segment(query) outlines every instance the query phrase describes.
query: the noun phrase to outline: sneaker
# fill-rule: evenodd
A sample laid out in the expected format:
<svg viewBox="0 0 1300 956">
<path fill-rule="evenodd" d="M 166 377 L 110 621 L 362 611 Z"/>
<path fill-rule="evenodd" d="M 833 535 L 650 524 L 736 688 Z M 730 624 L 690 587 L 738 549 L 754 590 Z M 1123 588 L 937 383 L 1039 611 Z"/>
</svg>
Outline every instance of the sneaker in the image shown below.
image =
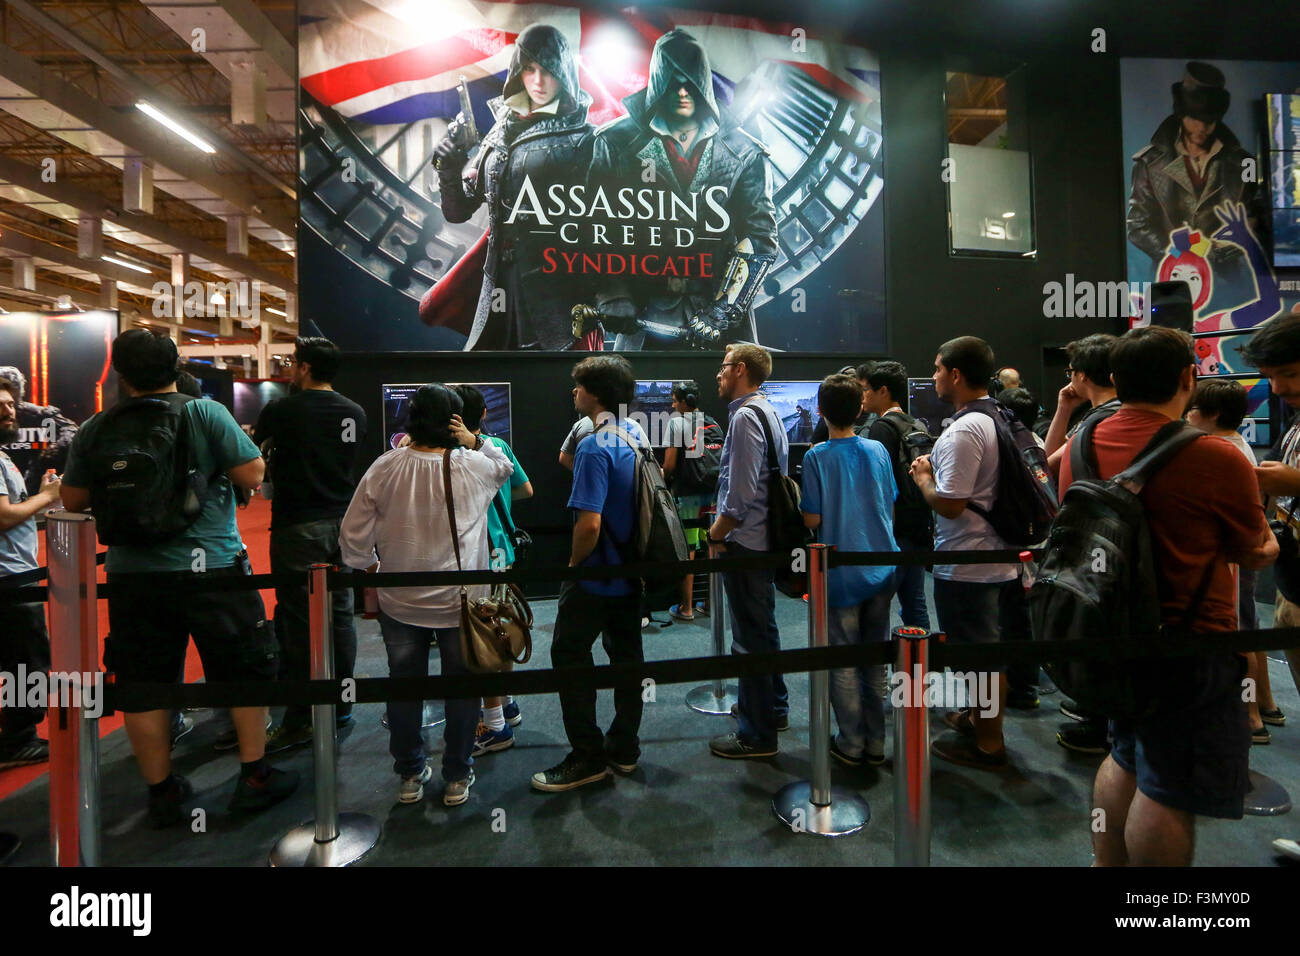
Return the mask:
<svg viewBox="0 0 1300 956">
<path fill-rule="evenodd" d="M 1260 714 L 1262 720 L 1266 725 L 1280 726 L 1284 726 L 1286 722 L 1286 718 L 1284 713 L 1280 709 L 1266 710 L 1261 709 Z"/>
<path fill-rule="evenodd" d="M 186 818 L 185 803 L 193 796 L 193 787 L 184 776 L 172 775 L 172 788 L 159 795 L 149 792 L 148 814 L 152 827 L 160 829 L 183 822 Z"/>
<path fill-rule="evenodd" d="M 1297 841 L 1283 838 L 1273 840 L 1272 845 L 1275 851 L 1291 860 L 1300 861 L 1300 845 Z M 0 863 L 4 859 L 0 856 Z"/>
<path fill-rule="evenodd" d="M 269 733 L 266 740 L 265 753 L 269 755 L 286 751 L 293 748 L 310 744 L 313 740 L 313 729 L 311 725 L 296 727 L 287 727 L 282 724 Z"/>
<path fill-rule="evenodd" d="M 1268 745 L 1271 741 L 1269 730 L 1265 726 L 1251 731 L 1251 739 L 1252 745 Z"/>
<path fill-rule="evenodd" d="M 1027 710 L 1037 709 L 1040 705 L 1040 700 L 1036 691 L 1030 690 L 1013 690 L 1008 692 L 1007 704 L 1008 708 Z"/>
<path fill-rule="evenodd" d="M 247 777 L 241 778 L 236 785 L 228 809 L 232 812 L 256 812 L 267 808 L 291 795 L 298 787 L 301 775 L 295 771 L 287 771 L 271 768 L 268 774 L 263 778 Z"/>
<path fill-rule="evenodd" d="M 784 732 L 790 729 L 789 717 L 788 713 L 777 714 L 776 721 L 778 732 Z M 738 710 L 738 704 L 733 704 L 730 710 L 730 716 L 734 719 L 738 719 L 739 715 Z"/>
<path fill-rule="evenodd" d="M 503 716 L 507 723 L 511 727 L 516 727 L 520 725 L 522 721 L 522 715 L 518 703 L 512 700 L 503 705 Z"/>
<path fill-rule="evenodd" d="M 840 748 L 835 737 L 831 736 L 829 752 L 831 756 L 846 766 L 853 767 L 860 767 L 864 762 L 864 756 L 851 756 Z"/>
<path fill-rule="evenodd" d="M 1068 699 L 1064 699 L 1059 706 L 1059 710 L 1062 715 L 1072 720 L 1083 722 L 1089 719 L 1088 715 L 1081 711 L 1076 703 Z"/>
<path fill-rule="evenodd" d="M 627 775 L 633 773 L 637 768 L 638 758 L 635 757 L 629 760 L 624 756 L 617 756 L 609 751 L 606 751 L 606 763 L 612 768 L 620 774 Z"/>
<path fill-rule="evenodd" d="M 0 865 L 3 865 L 15 855 L 22 845 L 21 841 L 16 835 L 6 832 L 0 832 Z"/>
<path fill-rule="evenodd" d="M 49 760 L 49 742 L 40 738 L 34 738 L 26 743 L 13 748 L 0 750 L 0 770 L 45 762 Z"/>
<path fill-rule="evenodd" d="M 443 800 L 445 806 L 452 807 L 464 804 L 469 799 L 469 791 L 476 779 L 474 772 L 471 770 L 469 776 L 462 780 L 447 783 L 444 791 Z"/>
<path fill-rule="evenodd" d="M 874 746 L 869 741 L 863 755 L 864 762 L 870 766 L 876 767 L 884 765 L 886 761 L 883 740 Z"/>
<path fill-rule="evenodd" d="M 174 717 L 171 729 L 171 744 L 173 748 L 177 742 L 192 731 L 195 725 L 193 719 L 178 712 Z"/>
<path fill-rule="evenodd" d="M 945 734 L 931 743 L 931 753 L 935 756 L 955 764 L 981 769 L 995 770 L 1006 766 L 1008 762 L 1005 746 L 997 751 L 989 752 L 981 749 L 973 738 L 955 732 Z"/>
<path fill-rule="evenodd" d="M 546 792 L 557 792 L 570 790 L 608 778 L 611 773 L 603 761 L 597 763 L 583 760 L 571 752 L 556 766 L 535 774 L 531 777 L 531 784 L 535 789 Z"/>
<path fill-rule="evenodd" d="M 220 732 L 215 738 L 212 746 L 215 751 L 222 752 L 238 749 L 238 738 L 236 730 L 231 726 Z M 265 727 L 268 731 L 272 725 L 272 720 L 268 714 Z"/>
<path fill-rule="evenodd" d="M 513 730 L 508 723 L 499 731 L 493 731 L 480 721 L 476 734 L 471 755 L 473 757 L 479 757 L 485 754 L 507 749 L 513 746 L 515 742 Z"/>
<path fill-rule="evenodd" d="M 754 759 L 775 756 L 778 752 L 777 744 L 763 745 L 744 741 L 735 732 L 713 738 L 709 743 L 710 752 L 719 757 L 730 759 Z"/>
<path fill-rule="evenodd" d="M 409 804 L 418 802 L 423 799 L 424 786 L 432 777 L 432 768 L 426 763 L 421 773 L 411 776 L 402 778 L 399 787 L 398 799 L 400 803 Z"/>
<path fill-rule="evenodd" d="M 1083 723 L 1061 725 L 1057 737 L 1058 744 L 1067 749 L 1079 753 L 1094 755 L 1104 755 L 1109 752 L 1110 746 L 1105 725 L 1093 722 L 1081 722 Z"/>
<path fill-rule="evenodd" d="M 642 616 L 640 625 L 641 629 L 645 629 L 649 627 L 651 623 L 651 619 L 647 616 Z"/>
</svg>

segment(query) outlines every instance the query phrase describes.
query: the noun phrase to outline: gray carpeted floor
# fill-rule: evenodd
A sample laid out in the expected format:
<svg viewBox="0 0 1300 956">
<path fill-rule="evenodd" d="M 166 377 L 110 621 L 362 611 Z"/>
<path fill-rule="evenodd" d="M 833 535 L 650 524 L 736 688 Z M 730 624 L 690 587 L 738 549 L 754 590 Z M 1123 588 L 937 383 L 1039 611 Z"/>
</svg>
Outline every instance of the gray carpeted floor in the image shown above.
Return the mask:
<svg viewBox="0 0 1300 956">
<path fill-rule="evenodd" d="M 547 795 L 530 790 L 529 775 L 559 761 L 567 750 L 555 697 L 521 698 L 523 721 L 514 748 L 477 760 L 477 780 L 467 805 L 449 810 L 442 805 L 437 773 L 420 805 L 398 805 L 380 704 L 358 706 L 356 725 L 340 747 L 339 808 L 373 815 L 383 823 L 383 837 L 363 865 L 618 864 L 641 865 L 892 864 L 892 768 L 850 770 L 834 764 L 834 783 L 856 792 L 871 804 L 872 820 L 862 832 L 836 841 L 788 831 L 771 812 L 771 797 L 782 785 L 809 776 L 807 674 L 790 677 L 792 729 L 781 736 L 781 754 L 770 761 L 725 761 L 708 754 L 706 740 L 735 726 L 728 718 L 700 716 L 684 705 L 685 686 L 661 686 L 644 711 L 642 764 L 633 775 L 565 794 Z M 1037 711 L 1010 711 L 1005 726 L 1013 766 L 1000 772 L 970 770 L 935 761 L 932 776 L 932 862 L 937 865 L 1089 866 L 1089 790 L 1099 758 L 1075 756 L 1055 743 L 1060 693 L 1045 693 Z M 213 714 L 194 713 L 198 725 L 175 749 L 176 768 L 191 778 L 206 819 L 206 832 L 149 830 L 144 817 L 144 791 L 122 731 L 102 741 L 103 861 L 110 865 L 261 865 L 280 834 L 313 816 L 310 748 L 275 757 L 277 765 L 303 772 L 305 785 L 285 803 L 254 819 L 233 820 L 224 809 L 239 768 L 235 756 L 212 752 Z M 1274 865 L 1270 842 L 1276 836 L 1295 837 L 1300 825 L 1290 817 L 1198 822 L 1198 865 Z M 1275 696 L 1293 724 L 1273 730 L 1273 744 L 1252 749 L 1252 766 L 1300 793 L 1300 701 L 1284 662 L 1270 665 Z M 14 864 L 43 865 L 49 862 L 46 777 L 0 803 L 0 828 L 18 832 L 26 844 Z M 709 654 L 708 619 L 645 631 L 646 657 L 659 659 Z M 358 620 L 362 632 L 358 676 L 386 676 L 386 663 L 375 623 Z M 785 648 L 807 645 L 805 605 L 780 598 L 777 611 Z M 539 602 L 533 667 L 548 667 L 553 602 Z M 601 721 L 607 724 L 613 712 L 609 692 L 601 692 Z M 426 737 L 430 753 L 442 751 L 441 726 Z M 1262 627 L 1271 624 L 1271 606 L 1261 605 Z"/>
</svg>

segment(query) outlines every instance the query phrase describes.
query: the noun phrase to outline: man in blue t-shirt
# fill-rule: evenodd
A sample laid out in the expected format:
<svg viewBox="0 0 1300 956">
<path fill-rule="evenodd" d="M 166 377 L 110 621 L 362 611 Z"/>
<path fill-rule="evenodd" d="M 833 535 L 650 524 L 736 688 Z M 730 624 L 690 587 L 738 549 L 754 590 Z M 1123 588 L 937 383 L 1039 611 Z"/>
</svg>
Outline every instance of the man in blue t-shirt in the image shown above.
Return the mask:
<svg viewBox="0 0 1300 956">
<path fill-rule="evenodd" d="M 182 670 L 189 640 L 192 635 L 209 682 L 275 680 L 279 656 L 258 591 L 247 590 L 194 593 L 183 586 L 197 572 L 211 579 L 252 575 L 236 522 L 234 485 L 252 492 L 260 484 L 266 468 L 258 450 L 222 404 L 176 394 L 178 353 L 173 340 L 139 329 L 122 333 L 112 344 L 112 363 L 129 397 L 113 410 L 90 417 L 73 441 L 61 490 L 63 505 L 70 511 L 89 511 L 100 455 L 98 438 L 142 399 L 160 399 L 174 405 L 187 420 L 197 469 L 209 478 L 209 490 L 198 518 L 182 533 L 156 547 L 109 546 L 106 561 L 111 638 L 105 641 L 105 666 L 122 682 L 174 683 Z M 194 791 L 186 779 L 172 773 L 169 710 L 124 713 L 128 736 L 149 792 L 149 817 L 158 828 L 189 819 L 184 805 Z M 239 741 L 241 774 L 228 808 L 236 812 L 262 810 L 288 796 L 298 786 L 299 774 L 273 769 L 265 759 L 267 707 L 232 707 L 231 716 Z"/>
<path fill-rule="evenodd" d="M 59 478 L 46 474 L 36 494 L 28 495 L 24 476 L 4 451 L 0 451 L 0 589 L 11 583 L 6 580 L 38 568 L 38 540 L 35 516 L 59 502 Z M 21 666 L 29 675 L 47 671 L 51 662 L 44 603 L 35 601 L 24 604 L 0 604 L 0 670 L 15 680 Z M 18 683 L 17 701 L 0 708 L 0 770 L 49 760 L 49 742 L 38 737 L 36 728 L 45 717 L 45 708 L 25 706 L 24 684 Z M 21 397 L 16 385 L 0 377 L 0 446 L 17 439 L 17 405 Z"/>
<path fill-rule="evenodd" d="M 634 532 L 636 452 L 632 446 L 646 446 L 645 435 L 625 415 L 634 393 L 635 381 L 630 364 L 620 355 L 601 354 L 584 359 L 573 368 L 575 409 L 595 423 L 597 429 L 578 444 L 574 459 L 574 481 L 568 507 L 576 513 L 569 566 L 602 567 L 625 564 L 622 554 L 630 552 Z M 596 693 L 594 689 L 560 691 L 560 700 L 565 728 L 572 750 L 559 765 L 533 775 L 532 786 L 546 792 L 569 790 L 607 778 L 610 766 L 624 774 L 634 772 L 639 755 L 639 730 L 643 706 L 640 682 L 634 679 L 614 688 L 615 717 L 606 735 L 596 722 Z M 612 664 L 643 662 L 640 622 L 640 582 L 636 580 L 565 581 L 560 594 L 552 644 L 552 662 L 555 667 L 593 667 L 592 646 L 601 633 Z"/>
<path fill-rule="evenodd" d="M 806 525 L 818 532 L 819 541 L 843 551 L 899 551 L 893 532 L 893 513 L 898 491 L 891 458 L 880 442 L 855 435 L 854 424 L 861 407 L 863 388 L 853 376 L 838 374 L 827 377 L 819 387 L 818 408 L 829 429 L 829 440 L 810 449 L 802 463 L 801 507 Z M 842 668 L 831 671 L 830 694 L 840 732 L 831 745 L 830 753 L 848 766 L 884 763 L 884 664 L 864 668 Z M 856 566 L 831 569 L 828 576 L 829 640 L 832 646 L 884 641 L 888 635 L 895 566 Z"/>
</svg>

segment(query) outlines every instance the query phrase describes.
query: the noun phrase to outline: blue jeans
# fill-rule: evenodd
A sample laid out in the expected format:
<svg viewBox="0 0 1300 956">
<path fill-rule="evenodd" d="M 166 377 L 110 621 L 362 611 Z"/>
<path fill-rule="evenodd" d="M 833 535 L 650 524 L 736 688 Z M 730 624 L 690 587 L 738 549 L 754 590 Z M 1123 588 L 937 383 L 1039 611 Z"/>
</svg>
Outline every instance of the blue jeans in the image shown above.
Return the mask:
<svg viewBox="0 0 1300 956">
<path fill-rule="evenodd" d="M 733 654 L 758 653 L 780 650 L 780 637 L 775 618 L 775 592 L 772 569 L 724 571 L 723 578 L 731 625 Z M 781 674 L 768 674 L 739 678 L 738 711 L 738 736 L 749 744 L 776 745 L 778 717 L 789 713 L 788 691 Z M 764 553 L 728 542 L 726 554 L 740 557 Z"/>
<path fill-rule="evenodd" d="M 930 623 L 925 592 L 925 568 L 920 565 L 900 566 L 896 570 L 897 593 L 899 600 L 901 618 L 904 625 L 919 627 L 930 630 Z M 904 550 L 932 548 L 930 544 L 920 545 L 899 541 L 899 547 Z"/>
<path fill-rule="evenodd" d="M 428 677 L 428 661 L 432 639 L 437 639 L 442 676 L 467 674 L 461 655 L 459 628 L 430 628 L 400 622 L 381 612 L 379 622 L 388 657 L 390 678 Z M 471 755 L 479 716 L 480 702 L 478 698 L 447 700 L 442 775 L 447 783 L 468 778 L 473 762 Z M 394 757 L 394 771 L 405 778 L 422 773 L 427 762 L 421 732 L 423 701 L 388 701 L 387 708 L 390 738 L 390 754 Z"/>
<path fill-rule="evenodd" d="M 868 747 L 875 755 L 882 755 L 885 733 L 885 719 L 883 689 L 886 667 L 882 664 L 865 667 L 835 669 L 830 672 L 830 698 L 839 730 L 835 742 L 844 753 L 859 758 Z M 892 586 L 887 585 L 880 593 L 857 605 L 830 609 L 828 617 L 830 647 L 885 642 L 889 637 L 890 606 L 893 595 Z"/>
</svg>

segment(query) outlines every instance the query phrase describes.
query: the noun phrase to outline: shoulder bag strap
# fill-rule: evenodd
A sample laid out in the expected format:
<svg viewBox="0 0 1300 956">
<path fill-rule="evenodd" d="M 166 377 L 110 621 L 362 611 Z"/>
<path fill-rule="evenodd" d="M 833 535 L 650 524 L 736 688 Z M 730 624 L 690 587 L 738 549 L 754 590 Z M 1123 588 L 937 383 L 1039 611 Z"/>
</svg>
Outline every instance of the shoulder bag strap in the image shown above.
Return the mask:
<svg viewBox="0 0 1300 956">
<path fill-rule="evenodd" d="M 457 525 L 454 506 L 454 498 L 452 487 L 450 464 L 451 453 L 452 449 L 444 449 L 443 460 L 443 484 L 452 543 L 457 563 L 457 570 L 463 570 L 459 546 Z M 461 590 L 465 591 L 463 584 Z"/>
<path fill-rule="evenodd" d="M 493 504 L 502 523 L 503 527 L 507 534 L 513 536 L 517 529 L 509 513 L 505 508 L 501 501 L 500 492 L 493 496 Z"/>
<path fill-rule="evenodd" d="M 765 437 L 766 449 L 769 471 L 774 474 L 780 474 L 779 462 L 775 448 L 774 438 L 767 417 L 760 408 L 754 408 L 759 420 Z M 747 402 L 744 407 L 750 407 L 751 403 Z"/>
</svg>

